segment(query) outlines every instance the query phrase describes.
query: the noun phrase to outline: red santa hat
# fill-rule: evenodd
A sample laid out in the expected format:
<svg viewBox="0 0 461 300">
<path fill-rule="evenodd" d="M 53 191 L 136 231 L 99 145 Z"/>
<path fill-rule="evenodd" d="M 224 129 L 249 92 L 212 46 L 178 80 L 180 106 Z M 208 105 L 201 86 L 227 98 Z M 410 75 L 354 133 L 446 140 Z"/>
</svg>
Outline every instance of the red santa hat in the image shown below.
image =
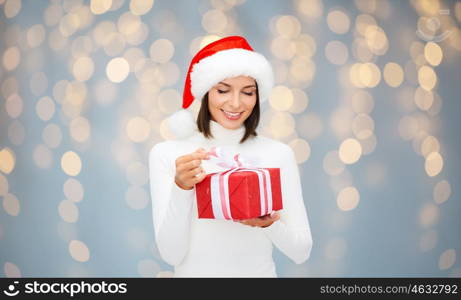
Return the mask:
<svg viewBox="0 0 461 300">
<path fill-rule="evenodd" d="M 179 138 L 187 137 L 195 131 L 197 127 L 191 112 L 187 109 L 195 99 L 201 100 L 204 95 L 215 85 L 223 79 L 244 75 L 249 76 L 255 79 L 258 85 L 259 97 L 261 102 L 267 101 L 273 86 L 273 73 L 271 65 L 263 55 L 254 51 L 245 38 L 238 36 L 230 36 L 218 40 L 207 45 L 198 52 L 196 54 L 191 61 L 187 75 L 184 88 L 182 109 L 168 118 L 170 130 Z"/>
</svg>

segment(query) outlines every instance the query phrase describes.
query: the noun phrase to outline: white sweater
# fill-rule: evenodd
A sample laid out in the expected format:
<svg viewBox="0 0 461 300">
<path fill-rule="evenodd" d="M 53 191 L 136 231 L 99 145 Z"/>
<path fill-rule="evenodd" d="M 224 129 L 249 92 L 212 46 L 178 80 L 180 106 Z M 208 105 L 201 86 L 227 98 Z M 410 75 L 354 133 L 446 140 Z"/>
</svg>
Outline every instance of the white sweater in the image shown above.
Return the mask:
<svg viewBox="0 0 461 300">
<path fill-rule="evenodd" d="M 298 167 L 293 153 L 290 147 L 280 142 L 260 136 L 247 140 L 242 144 L 238 144 L 245 130 L 243 126 L 236 130 L 228 130 L 212 120 L 210 126 L 213 138 L 208 139 L 198 132 L 186 139 L 166 141 L 154 145 L 149 154 L 150 186 L 153 214 L 153 221 L 156 242 L 161 256 L 166 262 L 175 267 L 175 277 L 276 277 L 276 270 L 272 255 L 273 244 L 297 264 L 305 262 L 310 255 L 312 244 L 310 227 L 303 199 Z M 258 167 L 280 168 L 283 208 L 280 212 L 280 219 L 267 228 L 253 227 L 229 220 L 198 219 L 195 190 L 183 190 L 174 183 L 176 157 L 193 152 L 200 147 L 208 151 L 213 146 L 225 146 L 242 156 L 258 157 Z M 202 166 L 207 174 L 218 170 L 208 160 L 202 160 Z"/>
</svg>

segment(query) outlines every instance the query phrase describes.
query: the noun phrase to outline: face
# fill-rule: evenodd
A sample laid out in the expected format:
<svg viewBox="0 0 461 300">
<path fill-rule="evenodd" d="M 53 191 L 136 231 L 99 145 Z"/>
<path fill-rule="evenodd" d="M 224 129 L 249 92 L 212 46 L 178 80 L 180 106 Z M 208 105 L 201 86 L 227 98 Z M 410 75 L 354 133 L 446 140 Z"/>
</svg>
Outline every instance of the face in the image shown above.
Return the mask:
<svg viewBox="0 0 461 300">
<path fill-rule="evenodd" d="M 230 129 L 236 129 L 242 126 L 244 121 L 250 116 L 255 105 L 257 98 L 256 93 L 257 93 L 255 80 L 251 77 L 245 76 L 240 76 L 236 77 L 228 78 L 221 81 L 210 89 L 208 93 L 208 106 L 212 119 L 225 128 Z"/>
</svg>

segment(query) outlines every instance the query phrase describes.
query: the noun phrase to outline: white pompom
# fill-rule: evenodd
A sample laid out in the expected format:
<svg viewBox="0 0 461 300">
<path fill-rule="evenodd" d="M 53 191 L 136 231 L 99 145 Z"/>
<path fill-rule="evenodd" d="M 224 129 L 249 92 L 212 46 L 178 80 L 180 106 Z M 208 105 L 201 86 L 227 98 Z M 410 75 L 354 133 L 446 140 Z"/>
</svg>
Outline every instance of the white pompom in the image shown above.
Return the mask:
<svg viewBox="0 0 461 300">
<path fill-rule="evenodd" d="M 181 109 L 170 116 L 167 120 L 169 128 L 172 134 L 174 134 L 176 138 L 181 139 L 186 138 L 192 134 L 197 131 L 197 126 L 195 121 L 191 112 L 185 109 Z"/>
</svg>

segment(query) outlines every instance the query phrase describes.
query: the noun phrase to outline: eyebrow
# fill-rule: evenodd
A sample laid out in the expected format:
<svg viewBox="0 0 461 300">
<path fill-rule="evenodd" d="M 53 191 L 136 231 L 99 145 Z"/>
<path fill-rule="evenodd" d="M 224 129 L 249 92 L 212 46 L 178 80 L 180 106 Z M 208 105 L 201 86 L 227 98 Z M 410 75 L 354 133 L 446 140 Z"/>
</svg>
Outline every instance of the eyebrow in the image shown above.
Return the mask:
<svg viewBox="0 0 461 300">
<path fill-rule="evenodd" d="M 222 84 L 227 86 L 230 87 L 230 85 L 226 83 L 222 82 L 217 83 L 220 84 Z M 257 87 L 254 85 L 248 85 L 244 87 L 243 88 L 253 87 Z"/>
</svg>

